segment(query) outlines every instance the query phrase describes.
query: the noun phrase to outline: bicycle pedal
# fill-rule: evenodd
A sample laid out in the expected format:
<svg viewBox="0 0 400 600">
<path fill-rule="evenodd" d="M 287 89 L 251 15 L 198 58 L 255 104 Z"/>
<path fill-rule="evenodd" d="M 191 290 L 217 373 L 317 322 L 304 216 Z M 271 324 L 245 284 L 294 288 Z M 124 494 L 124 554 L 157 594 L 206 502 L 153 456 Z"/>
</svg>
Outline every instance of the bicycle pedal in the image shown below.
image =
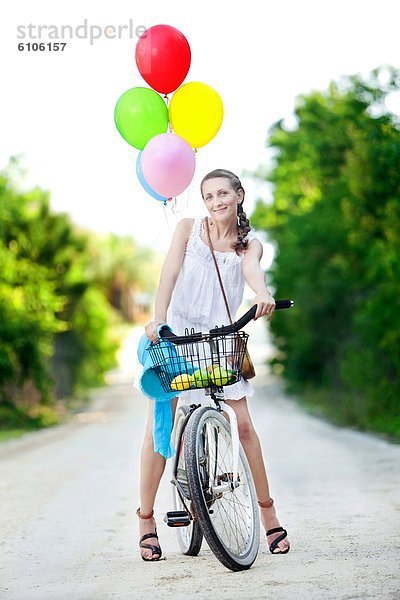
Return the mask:
<svg viewBox="0 0 400 600">
<path fill-rule="evenodd" d="M 165 514 L 164 521 L 169 527 L 184 527 L 189 526 L 191 521 L 191 517 L 187 511 L 170 511 Z"/>
</svg>

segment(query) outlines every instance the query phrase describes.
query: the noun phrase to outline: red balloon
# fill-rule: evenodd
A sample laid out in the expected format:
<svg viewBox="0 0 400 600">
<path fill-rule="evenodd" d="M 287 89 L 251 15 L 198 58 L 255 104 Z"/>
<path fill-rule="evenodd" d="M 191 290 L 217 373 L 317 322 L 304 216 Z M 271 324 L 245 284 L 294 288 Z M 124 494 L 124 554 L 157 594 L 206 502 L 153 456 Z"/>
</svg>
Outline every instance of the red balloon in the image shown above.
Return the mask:
<svg viewBox="0 0 400 600">
<path fill-rule="evenodd" d="M 135 55 L 136 63 L 140 73 L 146 82 L 155 90 L 161 93 L 167 94 L 175 90 L 181 85 L 187 74 L 190 66 L 191 58 L 191 53 L 189 44 L 186 38 L 180 31 L 173 27 L 168 25 L 155 25 L 144 32 L 140 37 L 137 43 Z"/>
</svg>

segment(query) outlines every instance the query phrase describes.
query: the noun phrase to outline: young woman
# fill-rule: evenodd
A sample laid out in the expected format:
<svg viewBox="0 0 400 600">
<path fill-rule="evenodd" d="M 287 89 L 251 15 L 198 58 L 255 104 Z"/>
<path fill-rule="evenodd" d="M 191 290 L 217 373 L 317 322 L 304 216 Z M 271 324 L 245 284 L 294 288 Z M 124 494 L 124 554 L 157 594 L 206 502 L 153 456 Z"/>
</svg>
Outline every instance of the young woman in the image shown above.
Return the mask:
<svg viewBox="0 0 400 600">
<path fill-rule="evenodd" d="M 176 334 L 183 335 L 186 328 L 204 331 L 227 322 L 227 313 L 202 218 L 180 220 L 178 224 L 169 250 L 164 263 L 155 302 L 154 319 L 146 325 L 146 336 L 153 341 L 157 341 L 157 326 L 166 322 Z M 245 280 L 256 294 L 252 303 L 258 306 L 255 319 L 265 316 L 270 320 L 275 306 L 274 299 L 266 287 L 264 273 L 259 265 L 263 250 L 260 242 L 255 238 L 243 209 L 245 192 L 238 177 L 228 170 L 219 169 L 206 174 L 201 183 L 201 192 L 209 217 L 210 234 L 231 312 L 233 318 L 242 301 Z M 252 388 L 245 379 L 226 388 L 230 398 L 225 401 L 236 411 L 240 440 L 250 465 L 260 506 L 261 521 L 267 533 L 267 539 L 271 552 L 283 554 L 288 552 L 290 547 L 286 531 L 280 526 L 270 493 L 261 447 L 248 410 L 247 397 L 254 395 Z M 159 560 L 162 554 L 157 535 L 153 513 L 155 498 L 165 466 L 165 458 L 153 450 L 152 423 L 153 404 L 150 400 L 148 419 L 141 455 L 140 508 L 136 511 L 139 518 L 141 557 L 147 561 Z M 190 390 L 181 395 L 203 395 L 203 390 Z"/>
</svg>

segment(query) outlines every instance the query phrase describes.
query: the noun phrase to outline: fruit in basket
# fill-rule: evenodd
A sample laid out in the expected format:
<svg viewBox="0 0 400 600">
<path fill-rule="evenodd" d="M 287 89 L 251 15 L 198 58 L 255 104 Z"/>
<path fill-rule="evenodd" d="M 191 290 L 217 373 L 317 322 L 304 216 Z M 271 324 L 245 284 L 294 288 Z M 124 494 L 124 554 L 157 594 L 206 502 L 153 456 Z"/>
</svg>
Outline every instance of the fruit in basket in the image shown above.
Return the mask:
<svg viewBox="0 0 400 600">
<path fill-rule="evenodd" d="M 179 391 L 182 391 L 190 388 L 193 384 L 193 380 L 192 376 L 187 373 L 183 374 L 181 374 L 175 377 L 172 381 L 170 385 L 171 389 Z"/>
<path fill-rule="evenodd" d="M 206 386 L 208 385 L 210 381 L 210 377 L 207 369 L 205 368 L 201 368 L 203 369 L 198 369 L 192 373 L 192 383 L 193 387 L 197 388 L 201 388 Z"/>
<path fill-rule="evenodd" d="M 229 378 L 228 382 L 229 384 L 233 383 L 238 379 L 237 372 L 238 371 L 228 369 L 227 371 Z"/>
<path fill-rule="evenodd" d="M 211 380 L 215 385 L 219 386 L 223 386 L 229 383 L 232 377 L 232 370 L 227 370 L 223 368 L 219 365 L 212 365 L 208 367 L 208 372 Z"/>
</svg>

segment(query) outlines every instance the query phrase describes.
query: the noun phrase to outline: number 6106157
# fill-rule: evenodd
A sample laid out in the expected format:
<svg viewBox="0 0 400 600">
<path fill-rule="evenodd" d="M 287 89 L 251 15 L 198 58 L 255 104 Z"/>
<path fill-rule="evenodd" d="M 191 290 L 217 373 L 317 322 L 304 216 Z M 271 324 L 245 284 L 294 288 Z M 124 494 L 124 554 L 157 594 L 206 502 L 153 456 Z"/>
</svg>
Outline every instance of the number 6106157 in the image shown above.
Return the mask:
<svg viewBox="0 0 400 600">
<path fill-rule="evenodd" d="M 29 42 L 25 43 L 18 43 L 18 50 L 21 51 L 64 51 L 67 42 L 49 42 L 45 43 L 43 42 L 39 43 L 35 42 Z"/>
</svg>

